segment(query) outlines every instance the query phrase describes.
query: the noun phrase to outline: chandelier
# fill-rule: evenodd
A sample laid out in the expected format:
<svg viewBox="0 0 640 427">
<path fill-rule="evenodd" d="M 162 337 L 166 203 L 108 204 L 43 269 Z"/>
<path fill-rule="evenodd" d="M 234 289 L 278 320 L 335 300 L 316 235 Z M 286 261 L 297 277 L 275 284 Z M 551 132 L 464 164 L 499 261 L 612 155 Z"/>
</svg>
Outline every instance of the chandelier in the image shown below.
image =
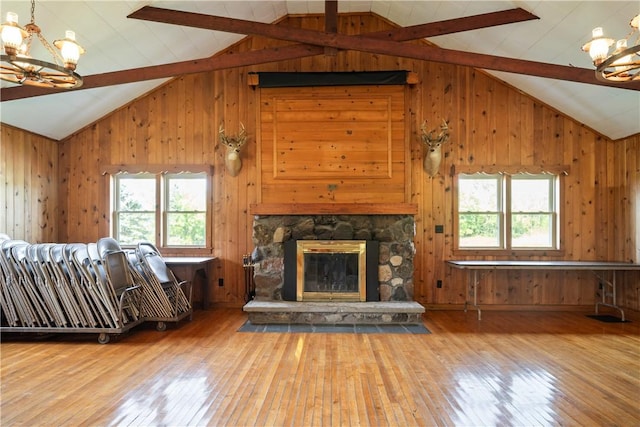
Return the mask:
<svg viewBox="0 0 640 427">
<path fill-rule="evenodd" d="M 59 54 L 47 41 L 43 36 L 40 28 L 35 22 L 35 0 L 31 0 L 31 22 L 22 27 L 18 23 L 18 14 L 11 12 L 7 12 L 7 21 L 0 26 L 0 33 L 4 52 L 1 56 L 0 79 L 13 83 L 33 86 L 64 89 L 78 88 L 82 85 L 83 79 L 75 70 L 80 55 L 84 53 L 84 49 L 75 41 L 75 33 L 71 31 L 66 31 L 65 39 L 55 40 L 53 44 L 60 52 Z M 30 54 L 33 40 L 37 39 L 52 56 L 53 62 L 33 58 Z"/>
<path fill-rule="evenodd" d="M 592 32 L 592 40 L 582 46 L 582 50 L 589 53 L 596 68 L 596 78 L 601 81 L 606 82 L 626 82 L 640 80 L 640 41 L 640 33 L 639 29 L 640 21 L 640 14 L 634 17 L 630 22 L 632 29 L 625 39 L 621 39 L 616 42 L 615 50 L 609 55 L 609 49 L 614 43 L 613 39 L 605 37 L 603 31 L 602 27 L 594 28 Z M 633 40 L 634 33 L 638 36 Z M 630 47 L 627 43 L 633 43 Z"/>
</svg>

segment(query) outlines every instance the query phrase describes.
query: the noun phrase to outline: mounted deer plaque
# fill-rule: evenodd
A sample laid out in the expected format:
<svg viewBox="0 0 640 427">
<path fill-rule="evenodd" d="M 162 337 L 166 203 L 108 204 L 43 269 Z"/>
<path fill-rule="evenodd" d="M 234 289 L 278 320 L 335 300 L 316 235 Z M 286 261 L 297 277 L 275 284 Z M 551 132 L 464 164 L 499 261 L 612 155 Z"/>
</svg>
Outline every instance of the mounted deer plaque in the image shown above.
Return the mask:
<svg viewBox="0 0 640 427">
<path fill-rule="evenodd" d="M 426 121 L 421 125 L 422 137 L 421 135 L 422 141 L 428 148 L 424 156 L 423 166 L 424 170 L 430 177 L 434 177 L 438 172 L 442 157 L 441 152 L 441 146 L 448 141 L 450 135 L 447 122 L 443 119 L 440 129 L 440 133 L 435 137 L 434 136 L 436 129 L 427 132 L 426 127 L 427 122 Z"/>
<path fill-rule="evenodd" d="M 226 135 L 223 125 L 221 124 L 219 128 L 219 134 L 220 142 L 226 146 L 225 161 L 225 166 L 230 175 L 234 177 L 238 175 L 242 167 L 242 164 L 240 156 L 241 147 L 245 144 L 247 139 L 246 130 L 243 124 L 241 122 L 241 130 L 237 136 L 230 136 Z"/>
</svg>

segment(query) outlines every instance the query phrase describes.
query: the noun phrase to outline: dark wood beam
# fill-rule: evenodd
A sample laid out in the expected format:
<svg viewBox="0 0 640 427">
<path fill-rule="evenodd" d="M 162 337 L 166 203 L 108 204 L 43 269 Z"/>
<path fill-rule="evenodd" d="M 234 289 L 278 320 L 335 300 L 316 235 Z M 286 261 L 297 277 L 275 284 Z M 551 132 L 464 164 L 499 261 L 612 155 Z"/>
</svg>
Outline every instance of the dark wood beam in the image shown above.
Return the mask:
<svg viewBox="0 0 640 427">
<path fill-rule="evenodd" d="M 382 46 L 380 51 L 374 46 L 368 45 L 369 50 L 350 44 L 349 38 L 367 38 L 398 42 L 515 22 L 519 22 L 539 18 L 519 8 L 484 14 L 366 34 L 362 36 L 345 36 L 335 41 L 333 45 L 325 39 L 331 34 L 307 30 L 313 37 L 324 36 L 317 40 L 320 46 L 298 45 L 255 51 L 214 56 L 207 58 L 105 73 L 85 77 L 83 87 L 74 90 L 80 90 L 177 76 L 187 74 L 265 63 L 316 55 L 326 51 L 327 46 L 333 49 L 343 46 L 347 49 L 353 48 L 371 52 L 470 66 L 592 84 L 606 85 L 621 88 L 618 84 L 609 84 L 598 81 L 593 70 L 483 55 L 436 48 L 426 49 L 422 52 L 412 49 L 396 51 L 395 46 Z M 48 89 L 25 86 L 5 88 L 0 92 L 0 101 L 7 101 L 61 92 Z M 226 18 L 221 18 L 228 20 L 231 25 L 240 21 L 252 25 L 280 28 L 270 24 L 263 24 Z M 626 83 L 623 88 L 640 90 L 640 82 Z M 176 14 L 174 10 L 158 9 L 170 17 Z M 326 28 L 333 28 L 332 17 L 326 23 Z M 326 4 L 330 15 L 332 6 L 328 0 Z M 296 41 L 295 34 L 284 39 Z M 267 37 L 284 38 L 277 33 Z M 136 19 L 136 14 L 143 9 L 128 16 Z M 239 29 L 230 31 L 244 33 Z M 249 32 L 255 35 L 263 35 L 259 33 Z"/>
<path fill-rule="evenodd" d="M 306 45 L 294 45 L 239 53 L 228 53 L 211 57 L 168 64 L 150 66 L 85 76 L 82 87 L 70 91 L 75 91 L 150 80 L 173 77 L 181 75 L 212 71 L 223 69 L 294 59 L 322 54 L 324 49 L 318 46 Z M 38 96 L 62 93 L 61 91 L 31 86 L 16 86 L 0 90 L 0 98 L 2 102 Z"/>
<path fill-rule="evenodd" d="M 539 19 L 539 17 L 521 8 L 515 8 L 502 11 L 494 12 L 428 23 L 382 31 L 363 34 L 367 37 L 397 41 L 406 41 L 443 35 L 485 28 L 513 23 Z"/>
<path fill-rule="evenodd" d="M 423 24 L 377 32 L 367 33 L 367 37 L 400 41 L 406 41 L 501 25 L 538 19 L 539 17 L 521 8 L 515 8 L 506 10 Z M 262 35 L 268 37 L 279 38 L 269 33 L 264 30 L 269 27 L 276 27 L 281 29 L 274 31 L 280 32 L 288 27 L 230 18 L 226 18 L 188 12 L 146 6 L 129 15 L 128 18 L 201 28 L 212 29 L 207 25 L 220 25 L 228 29 L 222 31 L 246 34 Z M 337 33 L 337 20 L 333 31 L 332 19 L 337 19 L 337 1 L 326 0 L 325 5 L 325 33 Z M 206 17 L 214 18 L 213 22 L 195 22 L 190 19 L 197 19 L 198 15 L 206 20 Z M 259 32 L 251 33 L 255 23 Z M 336 18 L 328 15 L 336 14 Z"/>
<path fill-rule="evenodd" d="M 325 32 L 334 34 L 337 33 L 337 18 L 338 4 L 337 0 L 325 0 Z M 325 47 L 325 55 L 332 56 L 336 56 L 338 51 L 336 48 L 330 47 Z"/>
<path fill-rule="evenodd" d="M 404 41 L 445 34 L 529 20 L 539 18 L 520 8 L 502 11 L 430 23 L 365 34 L 369 37 L 399 41 Z M 204 59 L 125 70 L 89 76 L 84 77 L 84 86 L 75 90 L 80 90 L 161 78 L 173 77 L 182 74 L 212 71 L 220 69 L 219 62 Z M 241 66 L 264 63 L 264 55 L 270 55 L 273 61 L 291 59 L 318 54 L 323 49 L 306 45 L 308 47 L 289 47 L 272 50 L 268 49 L 260 54 L 235 54 L 232 61 L 228 58 L 224 60 L 231 68 L 236 63 Z M 0 90 L 0 101 L 7 101 L 31 97 L 60 93 L 55 90 L 25 86 L 17 86 Z M 328 0 L 325 4 L 325 27 L 328 32 L 337 33 L 337 0 Z M 324 53 L 338 52 L 336 48 L 324 47 Z"/>
<path fill-rule="evenodd" d="M 512 73 L 626 89 L 640 90 L 640 81 L 627 83 L 623 85 L 599 81 L 595 76 L 595 70 L 553 64 L 446 49 L 425 45 L 406 44 L 391 40 L 376 39 L 365 36 L 354 36 L 335 34 L 307 29 L 281 26 L 237 19 L 186 12 L 146 6 L 128 16 L 132 18 L 241 34 L 263 36 L 283 40 L 334 48 L 351 50 L 451 64 Z"/>
</svg>

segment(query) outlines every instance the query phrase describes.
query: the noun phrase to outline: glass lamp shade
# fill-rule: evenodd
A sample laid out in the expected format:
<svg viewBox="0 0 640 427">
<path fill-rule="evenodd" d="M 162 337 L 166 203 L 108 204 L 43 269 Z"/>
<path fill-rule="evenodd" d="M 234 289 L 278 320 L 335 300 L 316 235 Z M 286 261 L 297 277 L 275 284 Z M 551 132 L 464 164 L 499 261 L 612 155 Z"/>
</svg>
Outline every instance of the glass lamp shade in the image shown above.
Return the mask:
<svg viewBox="0 0 640 427">
<path fill-rule="evenodd" d="M 633 54 L 629 54 L 617 60 L 612 64 L 615 68 L 617 72 L 624 72 L 628 69 L 630 65 L 633 60 Z M 622 39 L 617 41 L 615 50 L 612 55 L 616 55 L 621 53 L 627 49 L 627 41 L 624 39 Z"/>
<path fill-rule="evenodd" d="M 13 12 L 7 12 L 7 21 L 1 25 L 1 37 L 4 48 L 7 55 L 15 56 L 21 45 L 23 40 L 27 35 L 26 31 L 21 28 L 18 24 L 18 15 Z"/>
<path fill-rule="evenodd" d="M 54 41 L 54 45 L 59 49 L 60 49 L 64 64 L 65 68 L 75 70 L 78 61 L 81 54 L 85 52 L 83 48 L 76 42 L 75 37 L 75 32 L 67 29 L 64 39 Z"/>
<path fill-rule="evenodd" d="M 584 45 L 582 48 L 584 51 L 588 52 L 593 61 L 596 65 L 602 62 L 607 58 L 608 54 L 609 47 L 614 43 L 614 40 L 603 36 L 603 31 L 602 27 L 597 27 L 592 30 L 592 40 Z"/>
</svg>

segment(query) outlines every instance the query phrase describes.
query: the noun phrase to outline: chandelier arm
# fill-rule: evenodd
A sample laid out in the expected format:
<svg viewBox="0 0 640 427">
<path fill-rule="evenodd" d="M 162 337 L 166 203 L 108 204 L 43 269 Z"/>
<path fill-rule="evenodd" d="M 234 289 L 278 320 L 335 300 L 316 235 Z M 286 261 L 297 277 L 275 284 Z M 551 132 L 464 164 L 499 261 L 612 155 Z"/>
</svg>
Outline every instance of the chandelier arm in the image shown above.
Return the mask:
<svg viewBox="0 0 640 427">
<path fill-rule="evenodd" d="M 44 67 L 44 65 L 35 62 L 43 62 L 38 60 L 31 60 L 31 58 L 22 58 L 19 61 L 17 57 L 9 57 L 16 59 L 8 61 L 11 66 L 6 68 L 11 69 L 12 66 L 13 70 L 19 70 L 25 73 L 39 73 Z"/>
<path fill-rule="evenodd" d="M 633 46 L 628 48 L 621 52 L 616 54 L 609 57 L 598 66 L 598 68 L 605 68 L 613 66 L 614 62 L 627 56 L 635 53 L 640 51 L 640 44 Z"/>
<path fill-rule="evenodd" d="M 81 76 L 73 71 L 65 68 L 57 64 L 26 57 L 24 58 L 15 56 L 1 55 L 0 60 L 3 64 L 2 69 L 8 71 L 0 73 L 0 79 L 14 83 L 18 82 L 24 85 L 28 85 L 41 87 L 62 88 L 78 88 L 82 86 L 83 80 Z M 27 68 L 25 64 L 31 65 L 40 68 Z"/>
<path fill-rule="evenodd" d="M 640 44 L 638 44 L 622 51 L 607 58 L 607 59 L 597 66 L 596 71 L 596 78 L 600 81 L 606 82 L 617 81 L 622 82 L 635 80 L 636 78 L 640 78 L 640 74 L 637 73 L 640 71 L 640 61 L 633 61 L 629 63 L 619 64 L 614 64 L 615 62 L 635 53 L 640 52 Z M 616 66 L 628 66 L 629 68 L 619 71 L 611 71 L 607 72 L 607 69 Z M 628 76 L 619 76 L 623 73 L 628 73 Z M 635 73 L 631 73 L 634 69 Z"/>
</svg>

